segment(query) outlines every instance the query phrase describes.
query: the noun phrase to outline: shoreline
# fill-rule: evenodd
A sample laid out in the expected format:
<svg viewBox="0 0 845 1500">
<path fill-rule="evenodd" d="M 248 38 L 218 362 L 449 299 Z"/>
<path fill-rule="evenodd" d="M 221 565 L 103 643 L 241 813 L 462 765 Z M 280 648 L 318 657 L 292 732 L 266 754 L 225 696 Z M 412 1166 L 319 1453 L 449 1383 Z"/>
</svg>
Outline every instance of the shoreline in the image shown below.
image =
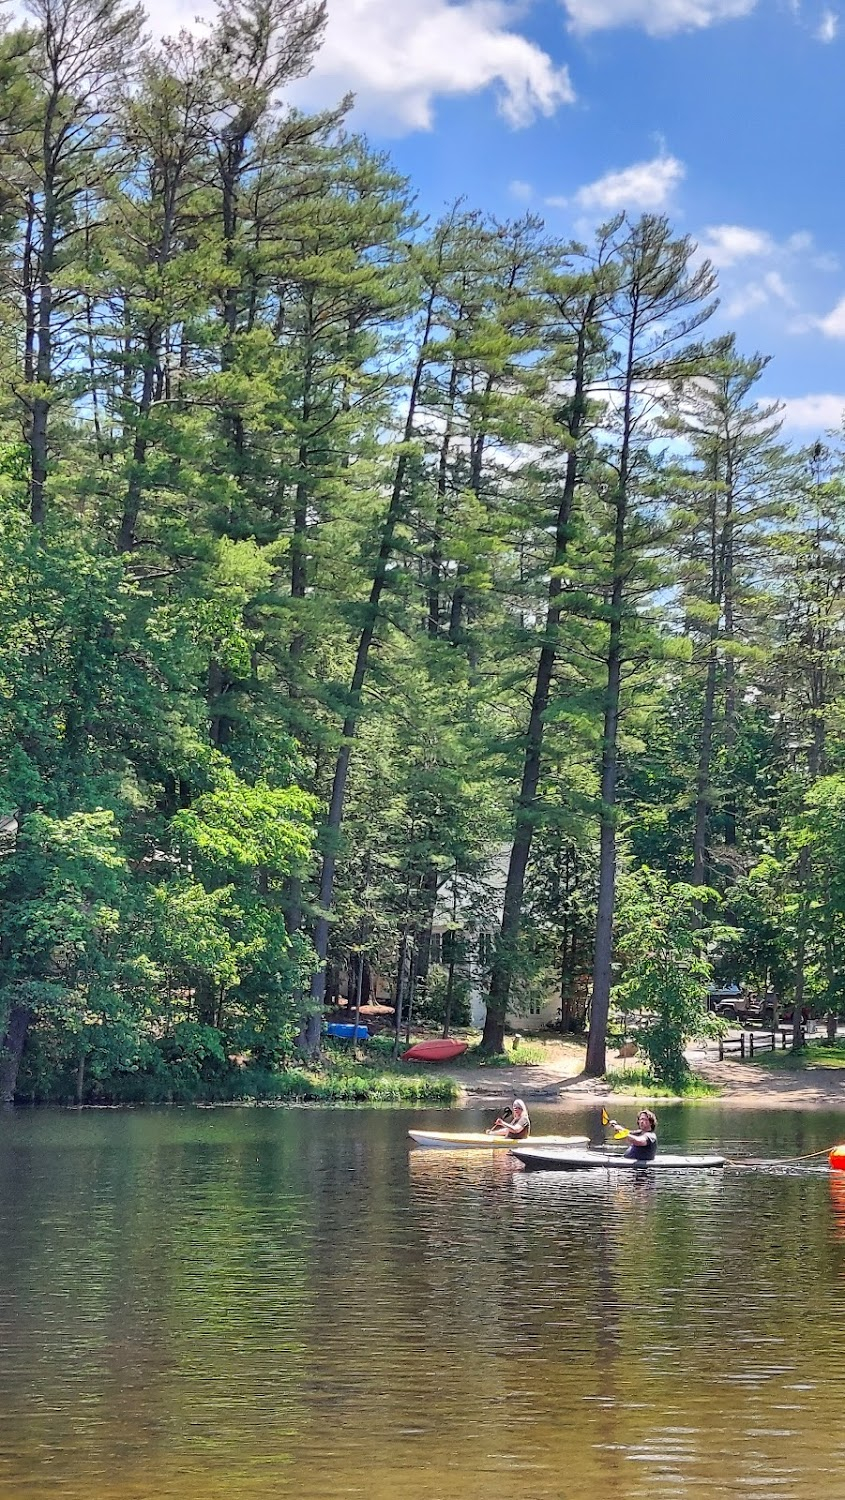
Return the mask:
<svg viewBox="0 0 845 1500">
<path fill-rule="evenodd" d="M 563 1045 L 548 1049 L 549 1055 L 541 1064 L 502 1066 L 486 1070 L 454 1068 L 448 1075 L 460 1087 L 460 1107 L 506 1102 L 514 1097 L 523 1097 L 526 1102 L 572 1109 L 613 1103 L 700 1104 L 729 1108 L 845 1110 L 845 1070 L 814 1065 L 791 1072 L 775 1072 L 748 1061 L 717 1060 L 691 1049 L 688 1062 L 699 1078 L 718 1089 L 717 1093 L 693 1098 L 667 1094 L 650 1095 L 641 1089 L 626 1094 L 618 1075 L 615 1085 L 583 1075 L 583 1049 Z"/>
<path fill-rule="evenodd" d="M 815 1061 L 799 1069 L 772 1069 L 751 1060 L 717 1059 L 700 1046 L 688 1048 L 687 1058 L 694 1075 L 713 1088 L 713 1093 L 681 1096 L 666 1092 L 650 1093 L 639 1084 L 625 1090 L 625 1061 L 612 1056 L 608 1063 L 615 1069 L 612 1082 L 584 1075 L 585 1047 L 574 1043 L 552 1040 L 542 1043 L 541 1061 L 467 1066 L 442 1064 L 414 1071 L 415 1077 L 400 1072 L 384 1074 L 362 1067 L 360 1076 L 341 1074 L 336 1078 L 310 1079 L 306 1070 L 273 1080 L 274 1086 L 252 1092 L 247 1078 L 245 1092 L 235 1091 L 227 1097 L 153 1098 L 89 1100 L 20 1101 L 8 1111 L 32 1108 L 116 1110 L 149 1107 L 295 1107 L 327 1105 L 398 1105 L 424 1108 L 497 1109 L 519 1096 L 531 1105 L 569 1111 L 610 1106 L 705 1104 L 722 1109 L 810 1110 L 845 1111 L 845 1067 L 831 1067 Z"/>
</svg>

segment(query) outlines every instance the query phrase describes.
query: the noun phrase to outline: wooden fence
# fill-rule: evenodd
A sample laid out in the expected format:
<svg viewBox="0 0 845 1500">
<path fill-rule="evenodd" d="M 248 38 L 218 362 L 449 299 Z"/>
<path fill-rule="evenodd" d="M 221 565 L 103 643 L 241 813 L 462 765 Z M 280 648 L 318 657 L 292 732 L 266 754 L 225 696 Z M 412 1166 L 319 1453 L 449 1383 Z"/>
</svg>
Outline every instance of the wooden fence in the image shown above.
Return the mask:
<svg viewBox="0 0 845 1500">
<path fill-rule="evenodd" d="M 747 1036 L 743 1032 L 739 1037 L 719 1038 L 718 1045 L 718 1056 L 721 1061 L 732 1051 L 743 1059 L 747 1056 L 753 1058 L 756 1052 L 773 1052 L 777 1050 L 779 1041 L 781 1050 L 785 1050 L 792 1041 L 792 1028 L 788 1027 L 762 1035 L 748 1032 Z M 806 1040 L 806 1032 L 802 1026 L 801 1035 L 802 1045 Z"/>
</svg>

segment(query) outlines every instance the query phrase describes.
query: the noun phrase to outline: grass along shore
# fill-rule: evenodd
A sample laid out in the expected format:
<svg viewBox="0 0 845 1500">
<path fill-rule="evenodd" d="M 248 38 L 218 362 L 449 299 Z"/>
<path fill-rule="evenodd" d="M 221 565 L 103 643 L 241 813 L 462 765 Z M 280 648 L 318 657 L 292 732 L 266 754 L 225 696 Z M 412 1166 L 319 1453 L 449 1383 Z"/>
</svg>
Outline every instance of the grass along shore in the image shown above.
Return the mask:
<svg viewBox="0 0 845 1500">
<path fill-rule="evenodd" d="M 286 1067 L 269 1071 L 246 1063 L 207 1071 L 183 1064 L 164 1071 L 116 1072 L 102 1079 L 87 1079 L 82 1103 L 108 1105 L 251 1103 L 388 1103 L 418 1105 L 498 1104 L 520 1094 L 532 1102 L 575 1107 L 603 1101 L 706 1101 L 765 1106 L 845 1106 L 845 1042 L 833 1047 L 814 1041 L 797 1057 L 789 1052 L 761 1053 L 752 1060 L 726 1059 L 720 1062 L 692 1048 L 689 1053 L 690 1073 L 677 1090 L 654 1079 L 639 1059 L 619 1060 L 610 1049 L 608 1070 L 602 1079 L 584 1077 L 584 1043 L 548 1037 L 510 1038 L 505 1054 L 491 1058 L 480 1052 L 480 1033 L 464 1032 L 469 1050 L 449 1064 L 412 1064 L 393 1057 L 393 1034 L 383 1033 L 355 1046 L 326 1039 L 318 1062 L 306 1066 L 292 1059 Z M 18 1103 L 74 1104 L 67 1079 L 65 1088 L 22 1095 Z"/>
<path fill-rule="evenodd" d="M 835 1071 L 845 1069 L 845 1042 L 840 1041 L 831 1045 L 825 1041 L 810 1040 L 800 1052 L 794 1053 L 790 1050 L 766 1052 L 755 1054 L 754 1064 L 776 1072 L 798 1072 L 817 1069 Z"/>
</svg>

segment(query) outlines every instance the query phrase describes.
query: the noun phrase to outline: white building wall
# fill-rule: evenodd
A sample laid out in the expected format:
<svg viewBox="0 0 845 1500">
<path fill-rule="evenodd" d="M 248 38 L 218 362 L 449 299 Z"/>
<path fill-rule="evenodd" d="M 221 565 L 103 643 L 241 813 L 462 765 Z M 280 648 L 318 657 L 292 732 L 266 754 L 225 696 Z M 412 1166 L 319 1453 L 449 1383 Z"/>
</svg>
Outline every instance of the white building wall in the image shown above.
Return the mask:
<svg viewBox="0 0 845 1500">
<path fill-rule="evenodd" d="M 469 980 L 471 1019 L 474 1027 L 482 1028 L 486 1015 L 486 1000 L 489 981 L 489 962 L 500 926 L 510 850 L 510 846 L 503 846 L 491 860 L 482 882 L 460 880 L 456 891 L 453 878 L 445 881 L 439 892 L 432 931 L 435 937 L 455 928 L 463 933 L 467 955 L 462 971 Z M 560 999 L 553 994 L 539 1011 L 528 1013 L 509 1006 L 507 1021 L 513 1029 L 528 1033 L 540 1030 L 559 1017 Z"/>
</svg>

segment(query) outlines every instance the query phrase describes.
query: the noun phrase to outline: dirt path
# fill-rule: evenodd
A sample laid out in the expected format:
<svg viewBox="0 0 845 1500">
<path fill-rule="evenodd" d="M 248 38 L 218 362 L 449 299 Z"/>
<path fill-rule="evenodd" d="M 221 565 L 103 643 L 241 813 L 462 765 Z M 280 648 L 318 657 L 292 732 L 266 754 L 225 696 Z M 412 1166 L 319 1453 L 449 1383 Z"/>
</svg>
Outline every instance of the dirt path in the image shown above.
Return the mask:
<svg viewBox="0 0 845 1500">
<path fill-rule="evenodd" d="M 448 1067 L 448 1074 L 461 1088 L 468 1104 L 483 1100 L 506 1103 L 516 1097 L 554 1102 L 564 1086 L 577 1080 L 583 1070 L 585 1049 L 566 1043 L 551 1042 L 544 1045 L 542 1063 L 527 1065 L 498 1065 L 481 1068 Z"/>
<path fill-rule="evenodd" d="M 527 1066 L 504 1065 L 486 1068 L 449 1068 L 449 1075 L 460 1086 L 465 1105 L 506 1103 L 517 1097 L 533 1102 L 576 1108 L 628 1097 L 618 1085 L 613 1091 L 603 1082 L 583 1077 L 584 1049 L 572 1044 L 552 1042 L 545 1045 L 543 1062 Z M 719 1088 L 718 1104 L 742 1108 L 812 1108 L 845 1110 L 845 1070 L 813 1066 L 794 1072 L 774 1071 L 751 1062 L 719 1061 L 692 1050 L 689 1059 L 696 1073 Z M 618 1070 L 623 1066 L 611 1055 L 610 1065 Z"/>
<path fill-rule="evenodd" d="M 813 1065 L 797 1071 L 776 1071 L 750 1063 L 694 1059 L 695 1071 L 721 1089 L 720 1103 L 746 1108 L 794 1108 L 845 1109 L 845 1070 Z"/>
</svg>

